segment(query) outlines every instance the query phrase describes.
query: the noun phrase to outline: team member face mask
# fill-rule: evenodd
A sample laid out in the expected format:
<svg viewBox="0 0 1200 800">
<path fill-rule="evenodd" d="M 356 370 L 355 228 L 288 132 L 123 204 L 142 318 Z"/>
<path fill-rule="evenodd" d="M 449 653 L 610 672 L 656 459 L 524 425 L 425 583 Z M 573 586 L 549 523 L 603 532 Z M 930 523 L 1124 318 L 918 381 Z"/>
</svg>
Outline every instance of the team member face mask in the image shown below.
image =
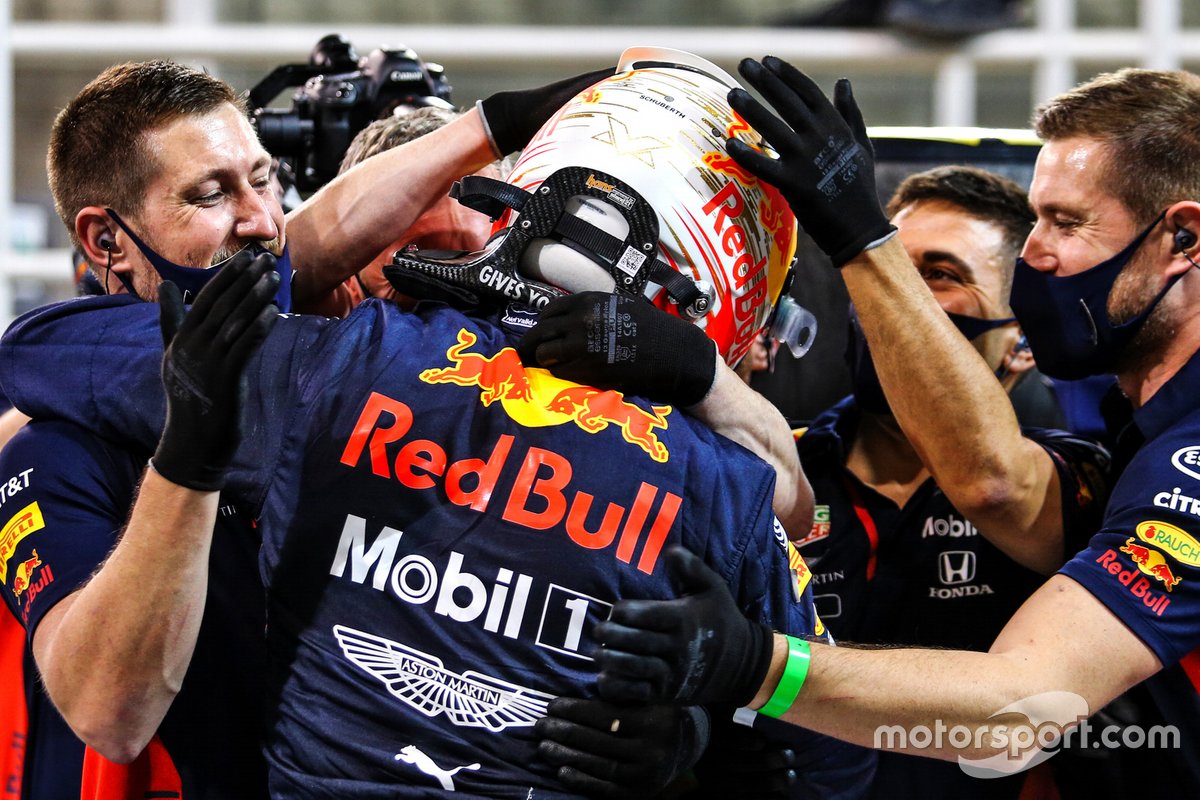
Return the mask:
<svg viewBox="0 0 1200 800">
<path fill-rule="evenodd" d="M 1136 335 L 1149 315 L 1182 274 L 1173 277 L 1141 313 L 1118 325 L 1111 324 L 1107 311 L 1108 299 L 1115 281 L 1151 232 L 1164 218 L 1165 210 L 1123 250 L 1085 271 L 1067 276 L 1056 276 L 1036 270 L 1019 257 L 1015 269 L 1010 303 L 1028 339 L 1030 348 L 1040 371 L 1051 377 L 1070 380 L 1113 372 L 1117 357 Z"/>
<path fill-rule="evenodd" d="M 879 414 L 892 414 L 890 406 L 880 383 L 855 307 L 851 303 L 849 316 L 850 326 L 846 356 L 851 372 L 852 390 L 857 404 L 864 411 Z M 1016 321 L 1015 317 L 990 320 L 946 312 L 951 321 L 969 341 L 987 332 Z"/>
<path fill-rule="evenodd" d="M 107 212 L 136 245 L 164 281 L 172 281 L 182 291 L 184 303 L 192 303 L 199 292 L 230 259 L 225 260 L 208 268 L 188 267 L 174 263 L 159 254 L 137 236 L 114 210 L 109 208 Z M 285 244 L 282 254 L 277 257 L 276 270 L 282 279 L 274 301 L 280 310 L 286 312 L 291 310 L 290 286 L 292 274 L 289 249 Z M 133 286 L 132 281 L 125 273 L 117 273 L 118 278 L 132 296 L 140 298 Z M 251 243 L 248 247 L 257 254 L 267 250 L 260 245 Z"/>
</svg>

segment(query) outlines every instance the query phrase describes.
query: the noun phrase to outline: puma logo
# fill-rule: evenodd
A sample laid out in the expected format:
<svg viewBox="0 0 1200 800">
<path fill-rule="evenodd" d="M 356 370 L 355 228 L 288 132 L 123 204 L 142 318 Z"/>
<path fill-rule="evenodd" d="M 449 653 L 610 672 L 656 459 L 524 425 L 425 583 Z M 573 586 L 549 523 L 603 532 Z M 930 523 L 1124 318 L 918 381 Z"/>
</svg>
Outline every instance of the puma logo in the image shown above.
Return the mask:
<svg viewBox="0 0 1200 800">
<path fill-rule="evenodd" d="M 455 791 L 453 776 L 463 769 L 472 770 L 481 769 L 479 763 L 456 767 L 449 770 L 442 769 L 433 760 L 414 745 L 407 745 L 393 759 L 414 765 L 423 773 L 437 779 L 444 790 Z"/>
</svg>

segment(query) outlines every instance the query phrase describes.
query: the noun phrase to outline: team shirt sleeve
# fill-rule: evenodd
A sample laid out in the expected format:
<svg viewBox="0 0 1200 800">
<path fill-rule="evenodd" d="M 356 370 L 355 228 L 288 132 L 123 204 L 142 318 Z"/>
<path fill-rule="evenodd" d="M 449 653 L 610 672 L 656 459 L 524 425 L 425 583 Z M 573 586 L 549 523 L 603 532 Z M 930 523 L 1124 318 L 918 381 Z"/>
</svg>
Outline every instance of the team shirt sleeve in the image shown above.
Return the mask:
<svg viewBox="0 0 1200 800">
<path fill-rule="evenodd" d="M 85 431 L 65 423 L 33 422 L 16 434 L 0 453 L 0 521 L 0 568 L 5 602 L 26 628 L 30 642 L 41 618 L 58 602 L 81 587 L 104 561 L 122 529 L 139 473 L 136 459 L 121 454 Z"/>
<path fill-rule="evenodd" d="M 1200 439 L 1193 445 L 1177 436 L 1165 436 L 1146 446 L 1135 456 L 1115 486 L 1101 527 L 1086 548 L 1063 567 L 1060 572 L 1078 582 L 1114 613 L 1154 652 L 1164 665 L 1173 664 L 1200 644 Z"/>
<path fill-rule="evenodd" d="M 1092 535 L 1099 531 L 1103 518 L 1103 513 L 1112 489 L 1112 460 L 1107 450 L 1097 442 L 1065 431 L 1031 429 L 1025 433 L 1043 447 L 1051 458 L 1060 481 L 1064 550 L 1064 561 L 1085 547 Z"/>
<path fill-rule="evenodd" d="M 103 437 L 130 448 L 152 452 L 162 431 L 166 407 L 160 374 L 163 351 L 158 304 L 135 301 L 125 296 L 106 296 L 69 301 L 37 309 L 16 320 L 0 342 L 0 385 L 21 411 L 35 418 L 70 419 Z M 230 495 L 258 508 L 273 461 L 293 419 L 298 387 L 334 322 L 325 318 L 281 315 L 271 335 L 247 365 L 240 445 L 228 475 Z"/>
</svg>

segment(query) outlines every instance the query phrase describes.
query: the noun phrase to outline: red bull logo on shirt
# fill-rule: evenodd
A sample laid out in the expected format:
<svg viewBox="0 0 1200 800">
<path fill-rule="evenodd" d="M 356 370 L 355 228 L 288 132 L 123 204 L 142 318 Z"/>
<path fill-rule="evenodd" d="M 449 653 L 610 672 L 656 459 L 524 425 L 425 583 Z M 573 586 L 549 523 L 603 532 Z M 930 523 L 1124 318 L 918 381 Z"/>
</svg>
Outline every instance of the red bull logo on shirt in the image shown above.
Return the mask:
<svg viewBox="0 0 1200 800">
<path fill-rule="evenodd" d="M 1132 595 L 1138 599 L 1157 616 L 1161 617 L 1171 602 L 1169 594 L 1153 591 L 1151 580 L 1138 573 L 1143 570 L 1141 565 L 1137 565 L 1137 569 L 1123 569 L 1124 564 L 1117 551 L 1110 548 L 1095 560 L 1120 582 Z M 1149 550 L 1135 544 L 1132 546 L 1142 550 Z"/>
<path fill-rule="evenodd" d="M 1147 521 L 1137 525 L 1136 534 L 1138 539 L 1155 545 L 1176 560 L 1194 566 L 1200 566 L 1200 543 L 1188 533 L 1173 525 L 1159 521 Z"/>
<path fill-rule="evenodd" d="M 1139 546 L 1131 536 L 1120 549 L 1121 552 L 1129 554 L 1131 559 L 1140 571 L 1164 583 L 1168 591 L 1172 591 L 1174 586 L 1181 582 L 1181 578 L 1176 577 L 1169 568 L 1162 553 L 1155 549 Z"/>
<path fill-rule="evenodd" d="M 1154 591 L 1151 578 L 1167 585 L 1168 593 L 1180 581 L 1170 573 L 1169 567 L 1164 572 L 1165 563 L 1157 566 L 1154 562 L 1153 549 L 1139 545 L 1131 536 L 1119 551 L 1110 548 L 1096 559 L 1096 563 L 1103 567 L 1122 584 L 1131 595 L 1141 600 L 1144 605 L 1157 616 L 1161 617 L 1171 602 L 1169 594 Z M 1136 567 L 1131 569 L 1124 569 L 1125 564 L 1120 552 L 1128 554 Z M 1157 554 L 1160 560 L 1163 555 Z"/>
<path fill-rule="evenodd" d="M 667 429 L 671 406 L 652 406 L 650 411 L 624 400 L 622 393 L 583 386 L 554 377 L 547 370 L 524 367 L 514 348 L 506 347 L 491 357 L 467 351 L 478 341 L 476 335 L 464 329 L 458 333 L 457 342 L 446 351 L 452 366 L 425 370 L 418 376 L 426 383 L 479 387 L 482 405 L 489 407 L 498 401 L 507 415 L 524 427 L 542 427 L 572 422 L 587 433 L 600 433 L 611 426 L 619 431 L 625 441 L 639 448 L 657 462 L 669 461 L 669 451 L 655 432 Z"/>
<path fill-rule="evenodd" d="M 503 504 L 502 519 L 539 532 L 560 528 L 575 545 L 591 550 L 604 550 L 615 544 L 615 558 L 632 565 L 640 543 L 641 551 L 636 560 L 637 569 L 651 575 L 683 501 L 679 495 L 642 481 L 635 496 L 623 503 L 605 502 L 595 495 L 572 485 L 574 467 L 570 458 L 548 449 L 530 446 L 522 453 L 513 453 L 515 438 L 507 434 L 500 435 L 485 458 L 466 458 L 452 462 L 443 447 L 434 441 L 416 438 L 401 442 L 413 426 L 414 414 L 407 404 L 374 391 L 365 403 L 341 456 L 341 464 L 357 469 L 366 453 L 369 469 L 378 477 L 395 480 L 412 489 L 425 490 L 439 486 L 450 503 L 484 513 L 494 501 Z M 507 496 L 492 497 L 502 474 L 512 463 L 520 463 Z"/>
<path fill-rule="evenodd" d="M 38 556 L 37 550 L 32 550 L 32 557 L 23 561 L 18 564 L 14 574 L 13 585 L 13 595 L 19 598 L 29 586 L 33 573 L 34 569 L 41 566 L 42 562 Z"/>
</svg>

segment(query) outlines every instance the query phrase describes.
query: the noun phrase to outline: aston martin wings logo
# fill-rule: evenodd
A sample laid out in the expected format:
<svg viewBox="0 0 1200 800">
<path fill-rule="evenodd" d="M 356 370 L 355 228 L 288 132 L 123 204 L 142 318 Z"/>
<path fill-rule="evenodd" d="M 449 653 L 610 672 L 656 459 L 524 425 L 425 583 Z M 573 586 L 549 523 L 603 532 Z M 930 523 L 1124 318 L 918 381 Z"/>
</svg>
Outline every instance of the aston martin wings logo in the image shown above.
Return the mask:
<svg viewBox="0 0 1200 800">
<path fill-rule="evenodd" d="M 347 659 L 384 683 L 391 694 L 413 708 L 431 718 L 444 713 L 452 724 L 464 727 L 483 727 L 496 733 L 509 727 L 529 727 L 546 714 L 548 704 L 556 695 L 533 690 L 470 670 L 460 675 L 444 667 L 440 659 L 393 641 L 337 624 L 333 631 Z"/>
</svg>

